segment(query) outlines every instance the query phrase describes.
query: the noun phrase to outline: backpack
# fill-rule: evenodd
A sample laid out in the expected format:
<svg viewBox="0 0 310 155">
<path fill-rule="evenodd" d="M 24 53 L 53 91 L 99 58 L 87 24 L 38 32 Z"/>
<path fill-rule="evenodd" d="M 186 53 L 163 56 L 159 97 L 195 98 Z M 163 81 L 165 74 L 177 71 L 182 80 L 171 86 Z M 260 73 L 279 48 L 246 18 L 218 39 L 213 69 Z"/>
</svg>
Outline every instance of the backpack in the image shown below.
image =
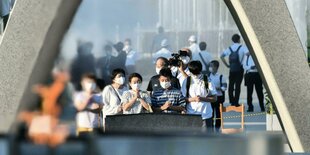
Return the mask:
<svg viewBox="0 0 310 155">
<path fill-rule="evenodd" d="M 237 72 L 242 70 L 242 66 L 240 61 L 239 58 L 239 51 L 242 46 L 241 44 L 236 51 L 233 51 L 231 47 L 229 47 L 229 48 L 231 52 L 231 54 L 229 56 L 230 72 Z"/>
<path fill-rule="evenodd" d="M 187 76 L 186 87 L 186 96 L 188 99 L 189 95 L 189 90 L 191 83 L 191 76 L 189 76 L 188 78 Z M 204 75 L 203 76 L 203 80 L 205 84 L 205 87 L 208 93 L 209 87 L 209 83 L 208 76 Z"/>
</svg>

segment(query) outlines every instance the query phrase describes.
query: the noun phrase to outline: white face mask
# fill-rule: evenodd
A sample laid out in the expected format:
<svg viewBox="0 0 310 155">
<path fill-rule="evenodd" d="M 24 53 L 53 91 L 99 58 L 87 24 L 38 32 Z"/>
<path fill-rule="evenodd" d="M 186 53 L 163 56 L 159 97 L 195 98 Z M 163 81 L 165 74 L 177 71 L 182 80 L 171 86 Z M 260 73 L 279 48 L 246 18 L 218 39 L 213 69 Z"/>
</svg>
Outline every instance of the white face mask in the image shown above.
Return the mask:
<svg viewBox="0 0 310 155">
<path fill-rule="evenodd" d="M 96 84 L 92 82 L 86 82 L 88 83 L 84 83 L 84 90 L 90 92 L 94 91 L 96 88 Z"/>
<path fill-rule="evenodd" d="M 132 84 L 131 87 L 133 90 L 140 90 L 141 86 L 141 83 L 135 83 L 137 84 Z"/>
<path fill-rule="evenodd" d="M 156 66 L 156 73 L 159 74 L 161 69 L 163 68 L 157 68 Z"/>
<path fill-rule="evenodd" d="M 190 57 L 186 56 L 187 57 L 182 57 L 181 59 L 184 65 L 185 63 L 185 65 L 188 64 L 190 61 Z"/>
<path fill-rule="evenodd" d="M 160 82 L 161 87 L 165 89 L 167 89 L 171 86 L 171 82 Z"/>
<path fill-rule="evenodd" d="M 115 78 L 115 83 L 122 85 L 125 83 L 125 77 L 118 77 L 120 78 Z"/>
</svg>

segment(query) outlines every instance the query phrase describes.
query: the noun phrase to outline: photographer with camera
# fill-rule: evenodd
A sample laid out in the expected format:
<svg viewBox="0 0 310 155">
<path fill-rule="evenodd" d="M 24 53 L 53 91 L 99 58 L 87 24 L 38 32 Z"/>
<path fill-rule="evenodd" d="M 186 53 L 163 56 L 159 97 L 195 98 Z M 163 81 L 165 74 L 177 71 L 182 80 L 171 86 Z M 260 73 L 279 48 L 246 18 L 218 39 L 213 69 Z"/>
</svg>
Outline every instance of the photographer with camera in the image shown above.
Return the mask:
<svg viewBox="0 0 310 155">
<path fill-rule="evenodd" d="M 172 54 L 172 57 L 174 58 L 169 59 L 169 65 L 171 69 L 173 76 L 177 78 L 179 81 L 182 88 L 183 81 L 190 75 L 190 72 L 188 68 L 188 65 L 192 58 L 192 54 L 191 50 L 187 48 L 184 48 L 180 50 L 178 51 L 180 52 Z"/>
</svg>

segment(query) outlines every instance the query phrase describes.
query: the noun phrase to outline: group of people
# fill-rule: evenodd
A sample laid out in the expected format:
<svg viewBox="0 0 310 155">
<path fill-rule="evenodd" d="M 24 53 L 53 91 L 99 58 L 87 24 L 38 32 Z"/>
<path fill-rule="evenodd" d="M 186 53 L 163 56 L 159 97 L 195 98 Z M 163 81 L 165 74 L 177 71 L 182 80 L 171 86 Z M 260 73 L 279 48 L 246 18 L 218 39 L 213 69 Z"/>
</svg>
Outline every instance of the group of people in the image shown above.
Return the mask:
<svg viewBox="0 0 310 155">
<path fill-rule="evenodd" d="M 220 120 L 215 118 L 220 118 L 220 104 L 225 103 L 225 92 L 228 86 L 229 101 L 231 105 L 239 106 L 240 89 L 245 69 L 245 83 L 247 87 L 248 97 L 248 112 L 253 112 L 252 95 L 254 85 L 258 96 L 262 112 L 264 111 L 262 82 L 256 68 L 253 60 L 245 46 L 240 44 L 240 36 L 236 34 L 232 36 L 233 45 L 226 49 L 221 56 L 222 61 L 229 69 L 229 86 L 224 75 L 218 72 L 220 66 L 220 62 L 213 59 L 210 53 L 206 51 L 207 45 L 204 41 L 198 44 L 196 36 L 190 36 L 189 40 L 190 46 L 180 50 L 174 55 L 167 56 L 166 54 L 155 53 L 156 57 L 154 60 L 156 75 L 150 78 L 146 91 L 141 89 L 143 77 L 133 69 L 124 64 L 118 64 L 125 67 L 123 68 L 119 67 L 112 70 L 108 70 L 109 66 L 101 62 L 112 61 L 118 63 L 117 59 L 123 51 L 125 56 L 129 56 L 138 57 L 125 52 L 128 48 L 121 47 L 119 42 L 115 46 L 119 53 L 115 56 L 111 56 L 111 60 L 102 60 L 98 61 L 105 75 L 103 77 L 105 81 L 111 80 L 105 87 L 100 87 L 98 80 L 94 74 L 83 74 L 78 82 L 82 89 L 74 95 L 74 104 L 77 110 L 77 130 L 79 134 L 89 132 L 96 128 L 104 128 L 105 122 L 105 117 L 109 115 L 147 113 L 168 113 L 191 114 L 200 115 L 202 119 L 202 127 L 207 129 L 207 131 L 218 131 L 221 125 Z M 110 46 L 106 46 L 106 51 L 111 51 Z M 161 41 L 165 46 L 166 39 Z M 227 63 L 225 57 L 230 57 Z"/>
</svg>

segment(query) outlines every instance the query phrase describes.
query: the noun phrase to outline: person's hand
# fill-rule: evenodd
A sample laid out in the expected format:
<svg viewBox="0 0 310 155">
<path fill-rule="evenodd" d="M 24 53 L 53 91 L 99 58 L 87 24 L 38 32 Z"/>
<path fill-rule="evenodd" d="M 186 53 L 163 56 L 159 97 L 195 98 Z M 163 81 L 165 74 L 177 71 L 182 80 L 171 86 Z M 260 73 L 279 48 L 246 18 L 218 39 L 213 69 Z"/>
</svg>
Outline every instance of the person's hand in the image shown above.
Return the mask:
<svg viewBox="0 0 310 155">
<path fill-rule="evenodd" d="M 93 103 L 90 107 L 90 109 L 95 110 L 93 109 L 98 109 L 100 107 L 99 104 L 95 103 Z"/>
<path fill-rule="evenodd" d="M 135 90 L 135 97 L 137 98 L 141 98 L 139 91 L 138 89 L 136 92 Z"/>
<path fill-rule="evenodd" d="M 194 102 L 200 102 L 201 101 L 201 97 L 199 96 L 194 97 L 192 98 Z"/>
<path fill-rule="evenodd" d="M 166 101 L 164 105 L 162 106 L 161 107 L 162 110 L 166 110 L 167 109 L 171 106 L 171 102 L 170 101 Z"/>
</svg>

